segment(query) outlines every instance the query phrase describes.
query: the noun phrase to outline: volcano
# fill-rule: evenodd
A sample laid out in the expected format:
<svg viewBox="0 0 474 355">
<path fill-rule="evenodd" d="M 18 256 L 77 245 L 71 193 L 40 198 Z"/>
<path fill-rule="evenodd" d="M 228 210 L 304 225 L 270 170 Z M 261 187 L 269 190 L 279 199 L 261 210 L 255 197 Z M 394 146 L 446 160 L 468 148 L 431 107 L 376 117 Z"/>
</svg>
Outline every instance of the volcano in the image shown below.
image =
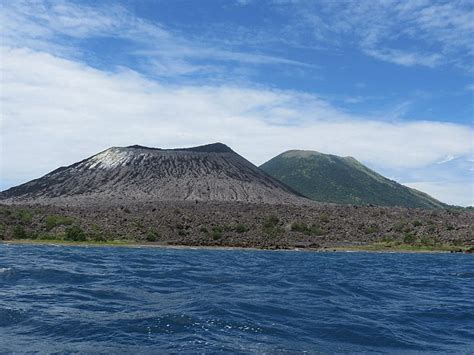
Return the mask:
<svg viewBox="0 0 474 355">
<path fill-rule="evenodd" d="M 303 195 L 318 202 L 344 204 L 355 204 L 359 205 L 370 204 L 381 206 L 398 206 L 412 208 L 444 208 L 448 206 L 425 193 L 405 186 L 385 177 L 370 169 L 352 157 L 343 157 L 321 153 L 314 151 L 292 150 L 283 153 L 263 164 L 260 168 L 276 179 L 286 184 Z"/>
<path fill-rule="evenodd" d="M 301 195 L 261 170 L 221 142 L 197 147 L 176 149 L 151 148 L 137 145 L 125 147 L 113 147 L 72 165 L 58 168 L 42 177 L 4 191 L 0 193 L 0 201 L 4 203 L 29 203 L 78 205 L 90 203 L 120 203 L 149 201 L 237 201 L 255 203 L 297 203 L 305 200 Z"/>
</svg>

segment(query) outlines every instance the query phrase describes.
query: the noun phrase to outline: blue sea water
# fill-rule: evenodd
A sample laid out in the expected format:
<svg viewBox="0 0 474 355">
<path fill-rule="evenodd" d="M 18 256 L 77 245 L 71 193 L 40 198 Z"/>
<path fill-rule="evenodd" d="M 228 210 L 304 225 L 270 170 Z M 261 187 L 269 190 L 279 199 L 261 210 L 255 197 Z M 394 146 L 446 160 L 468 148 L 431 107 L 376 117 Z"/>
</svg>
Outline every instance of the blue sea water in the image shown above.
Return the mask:
<svg viewBox="0 0 474 355">
<path fill-rule="evenodd" d="M 432 254 L 281 252 L 275 251 L 205 250 L 113 247 L 79 247 L 0 244 L 0 352 L 105 352 L 109 353 L 192 352 L 284 353 L 305 352 L 313 353 L 342 352 L 474 352 L 474 257 L 470 255 Z"/>
</svg>

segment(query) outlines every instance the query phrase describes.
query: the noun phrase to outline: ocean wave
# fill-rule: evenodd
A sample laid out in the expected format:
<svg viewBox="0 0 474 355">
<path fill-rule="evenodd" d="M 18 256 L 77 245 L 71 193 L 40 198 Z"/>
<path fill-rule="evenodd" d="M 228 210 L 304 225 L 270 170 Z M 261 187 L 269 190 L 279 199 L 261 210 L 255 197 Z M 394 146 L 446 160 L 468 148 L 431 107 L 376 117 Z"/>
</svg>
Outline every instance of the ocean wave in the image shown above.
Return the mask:
<svg viewBox="0 0 474 355">
<path fill-rule="evenodd" d="M 0 352 L 19 352 L 39 349 L 43 352 L 93 351 L 102 352 L 255 352 L 259 353 L 298 352 L 465 352 L 474 349 L 474 318 L 471 311 L 474 285 L 470 280 L 474 266 L 473 257 L 459 255 L 454 263 L 451 255 L 434 254 L 420 255 L 415 254 L 259 252 L 231 250 L 200 250 L 133 248 L 90 248 L 19 246 L 4 248 L 0 245 L 1 261 L 7 266 L 0 269 Z"/>
</svg>

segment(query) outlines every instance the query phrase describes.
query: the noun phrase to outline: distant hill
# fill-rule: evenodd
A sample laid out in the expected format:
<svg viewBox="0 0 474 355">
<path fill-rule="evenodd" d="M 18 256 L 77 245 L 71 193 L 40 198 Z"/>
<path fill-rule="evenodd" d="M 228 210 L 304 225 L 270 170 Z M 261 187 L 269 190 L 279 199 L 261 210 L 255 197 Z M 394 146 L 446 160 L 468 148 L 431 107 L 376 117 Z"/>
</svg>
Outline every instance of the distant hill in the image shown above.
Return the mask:
<svg viewBox="0 0 474 355">
<path fill-rule="evenodd" d="M 113 147 L 84 160 L 66 167 L 59 168 L 40 178 L 9 189 L 0 193 L 0 201 L 16 203 L 56 203 L 72 205 L 81 205 L 89 203 L 122 203 L 148 201 L 235 201 L 273 203 L 307 201 L 294 191 L 265 173 L 221 142 L 192 148 L 168 149 L 150 148 L 136 145 L 127 147 Z"/>
<path fill-rule="evenodd" d="M 383 206 L 394 206 L 432 208 L 440 208 L 448 206 L 443 203 L 420 191 L 402 185 L 392 180 L 386 178 L 365 166 L 352 157 L 341 157 L 312 151 L 292 150 L 281 154 L 265 163 L 260 167 L 261 169 L 305 196 L 316 201 L 346 204 L 371 204 Z"/>
</svg>

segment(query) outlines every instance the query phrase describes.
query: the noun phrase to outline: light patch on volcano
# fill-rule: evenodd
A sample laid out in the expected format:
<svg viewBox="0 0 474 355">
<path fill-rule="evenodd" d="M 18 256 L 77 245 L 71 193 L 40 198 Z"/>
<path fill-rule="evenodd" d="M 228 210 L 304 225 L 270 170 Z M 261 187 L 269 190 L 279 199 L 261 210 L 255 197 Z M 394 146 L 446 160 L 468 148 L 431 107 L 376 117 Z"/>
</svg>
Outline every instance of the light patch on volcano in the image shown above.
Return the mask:
<svg viewBox="0 0 474 355">
<path fill-rule="evenodd" d="M 120 166 L 126 165 L 136 157 L 136 155 L 129 151 L 116 148 L 111 148 L 90 158 L 90 162 L 89 169 L 97 168 L 104 168 L 108 169 L 113 168 Z"/>
</svg>

